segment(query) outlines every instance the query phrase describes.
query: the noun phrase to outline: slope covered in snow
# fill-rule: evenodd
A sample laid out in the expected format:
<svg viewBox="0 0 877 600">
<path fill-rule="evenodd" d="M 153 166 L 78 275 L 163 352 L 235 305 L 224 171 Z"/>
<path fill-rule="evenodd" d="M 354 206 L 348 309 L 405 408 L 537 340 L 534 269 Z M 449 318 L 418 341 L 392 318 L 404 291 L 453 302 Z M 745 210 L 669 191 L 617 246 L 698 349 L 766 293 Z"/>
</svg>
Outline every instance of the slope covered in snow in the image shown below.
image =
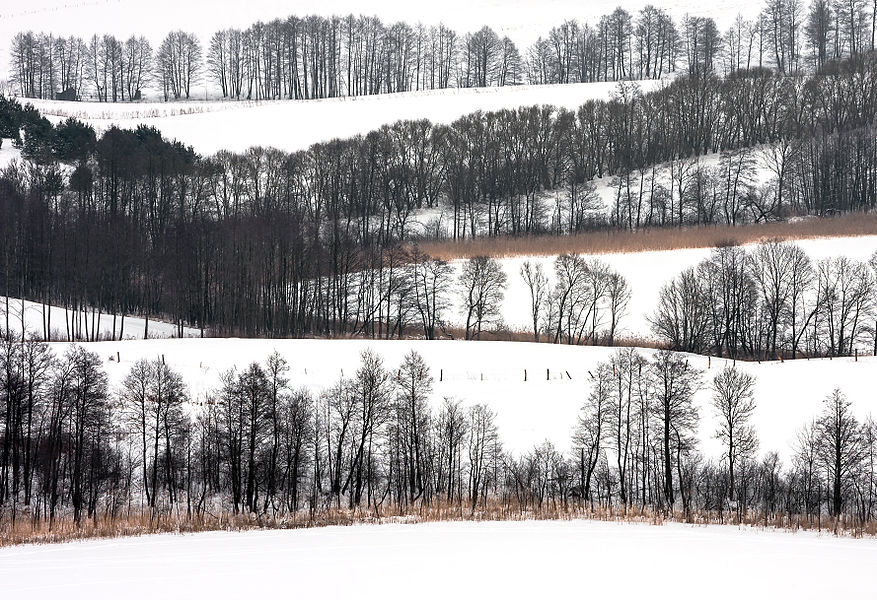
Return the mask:
<svg viewBox="0 0 877 600">
<path fill-rule="evenodd" d="M 484 402 L 496 411 L 500 437 L 508 450 L 521 455 L 547 439 L 563 452 L 569 449 L 571 436 L 584 400 L 591 389 L 590 375 L 600 362 L 606 362 L 616 350 L 612 348 L 502 342 L 429 341 L 178 339 L 94 343 L 86 346 L 102 358 L 112 385 L 118 386 L 137 359 L 161 359 L 184 376 L 197 411 L 219 384 L 221 374 L 231 368 L 243 369 L 252 361 L 264 362 L 270 353 L 277 350 L 290 364 L 290 383 L 294 388 L 306 387 L 316 394 L 336 383 L 341 376 L 351 377 L 359 366 L 362 350 L 371 349 L 383 358 L 385 366 L 394 373 L 407 353 L 414 349 L 423 356 L 435 380 L 432 402 L 437 409 L 445 398 L 456 398 L 466 406 Z M 753 422 L 761 440 L 761 451 L 778 451 L 782 458 L 790 457 L 798 429 L 820 414 L 823 399 L 838 385 L 848 395 L 859 418 L 877 412 L 877 397 L 871 393 L 877 358 L 861 357 L 857 360 L 850 358 L 736 364 L 757 378 L 756 398 L 758 403 Z M 702 416 L 699 432 L 700 448 L 707 458 L 719 458 L 722 449 L 713 436 L 716 428 L 709 387 L 712 378 L 729 360 L 690 355 L 691 365 L 704 371 L 703 387 L 694 398 Z M 68 344 L 52 344 L 57 353 L 66 351 Z M 649 357 L 654 351 L 642 350 Z"/>
<path fill-rule="evenodd" d="M 0 328 L 8 327 L 11 331 L 20 333 L 23 325 L 26 330 L 37 335 L 40 339 L 44 339 L 44 333 L 47 329 L 50 339 L 67 339 L 71 336 L 75 339 L 124 339 L 129 340 L 149 338 L 162 338 L 179 337 L 178 329 L 175 324 L 153 319 L 147 321 L 144 317 L 125 315 L 124 317 L 90 311 L 74 311 L 56 306 L 45 307 L 39 303 L 10 297 L 8 304 L 5 296 L 0 296 Z M 200 330 L 188 327 L 183 327 L 183 337 L 193 337 L 200 336 Z"/>
<path fill-rule="evenodd" d="M 178 536 L 158 536 L 0 549 L 0 580 L 10 597 L 49 598 L 63 591 L 65 598 L 147 598 L 166 597 L 233 598 L 273 596 L 351 598 L 527 598 L 586 597 L 662 598 L 705 597 L 720 599 L 746 597 L 849 598 L 870 596 L 874 592 L 873 566 L 877 560 L 877 541 L 836 538 L 814 534 L 668 524 L 663 526 L 585 521 L 529 522 L 507 522 L 400 524 L 235 533 L 220 532 Z"/>
<path fill-rule="evenodd" d="M 433 122 L 448 124 L 462 116 L 479 110 L 490 111 L 545 104 L 574 109 L 591 99 L 607 99 L 617 87 L 616 82 L 581 84 L 455 89 L 302 101 L 234 102 L 197 102 L 114 104 L 91 102 L 74 103 L 43 100 L 28 100 L 46 116 L 56 121 L 72 116 L 90 123 L 99 133 L 114 125 L 132 129 L 143 123 L 158 128 L 166 138 L 179 140 L 203 154 L 211 154 L 221 150 L 241 152 L 253 146 L 274 147 L 288 151 L 303 150 L 316 143 L 363 134 L 400 120 L 428 119 Z M 651 80 L 638 83 L 644 92 L 659 87 L 663 82 Z"/>
</svg>

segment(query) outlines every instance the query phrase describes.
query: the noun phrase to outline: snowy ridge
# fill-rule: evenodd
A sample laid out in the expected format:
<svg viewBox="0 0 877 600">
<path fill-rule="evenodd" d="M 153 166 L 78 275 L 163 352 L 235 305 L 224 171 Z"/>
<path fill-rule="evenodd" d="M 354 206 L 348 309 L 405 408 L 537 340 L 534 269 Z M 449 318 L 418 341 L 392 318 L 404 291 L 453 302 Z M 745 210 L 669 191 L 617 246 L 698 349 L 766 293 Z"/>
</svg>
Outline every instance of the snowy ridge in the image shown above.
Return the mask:
<svg viewBox="0 0 877 600">
<path fill-rule="evenodd" d="M 287 151 L 303 150 L 316 143 L 363 134 L 400 120 L 428 119 L 434 123 L 449 124 L 464 115 L 478 111 L 491 111 L 543 104 L 575 109 L 591 99 L 608 99 L 619 85 L 614 82 L 576 84 L 453 89 L 301 101 L 280 100 L 259 102 L 236 101 L 115 104 L 91 102 L 74 103 L 45 100 L 26 100 L 56 123 L 71 115 L 90 124 L 100 133 L 114 125 L 125 128 L 135 128 L 141 124 L 157 127 L 166 139 L 177 139 L 205 156 L 223 150 L 241 152 L 253 146 L 272 147 Z M 665 84 L 658 79 L 636 82 L 644 93 Z"/>
</svg>

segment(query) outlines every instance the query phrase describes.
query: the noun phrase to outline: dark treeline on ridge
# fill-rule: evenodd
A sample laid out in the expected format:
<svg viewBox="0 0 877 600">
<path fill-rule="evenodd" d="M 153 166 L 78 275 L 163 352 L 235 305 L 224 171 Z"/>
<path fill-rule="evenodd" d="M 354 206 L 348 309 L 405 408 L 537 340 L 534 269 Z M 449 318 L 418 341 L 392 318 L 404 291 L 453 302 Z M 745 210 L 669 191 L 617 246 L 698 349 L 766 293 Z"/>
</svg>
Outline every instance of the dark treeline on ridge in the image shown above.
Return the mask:
<svg viewBox="0 0 877 600">
<path fill-rule="evenodd" d="M 216 32 L 204 46 L 195 34 L 178 30 L 169 33 L 155 49 L 142 35 L 120 40 L 111 34 L 95 35 L 89 40 L 29 32 L 18 33 L 10 42 L 12 82 L 17 93 L 26 97 L 72 100 L 89 97 L 102 101 L 140 100 L 144 89 L 157 89 L 164 100 L 190 98 L 208 82 L 224 97 L 254 99 L 304 99 L 363 95 L 433 89 L 660 78 L 676 71 L 729 73 L 768 66 L 785 75 L 818 68 L 827 62 L 874 50 L 876 22 L 866 2 L 768 0 L 751 18 L 740 17 L 723 33 L 711 17 L 687 16 L 676 23 L 666 10 L 649 5 L 632 14 L 620 7 L 590 23 L 571 19 L 557 25 L 522 52 L 509 37 L 501 37 L 487 25 L 471 33 L 461 34 L 441 24 L 434 26 L 401 22 L 385 23 L 373 16 L 294 16 Z"/>
<path fill-rule="evenodd" d="M 424 121 L 400 122 L 362 136 L 319 144 L 294 154 L 266 148 L 202 157 L 151 128 L 109 129 L 98 138 L 93 129 L 71 118 L 55 127 L 33 109 L 4 99 L 0 107 L 0 138 L 13 138 L 25 159 L 6 168 L 0 177 L 0 273 L 2 292 L 62 306 L 95 307 L 117 314 L 148 313 L 222 332 L 249 335 L 400 335 L 411 322 L 406 296 L 429 293 L 430 281 L 446 266 L 412 248 L 418 238 L 463 238 L 568 233 L 598 228 L 639 228 L 767 221 L 795 215 L 823 216 L 875 208 L 877 149 L 873 120 L 877 112 L 877 57 L 867 54 L 828 65 L 809 78 L 787 77 L 761 68 L 722 79 L 712 75 L 683 77 L 646 95 L 624 83 L 611 101 L 591 101 L 575 111 L 543 106 L 468 115 L 447 126 Z M 611 178 L 615 199 L 611 207 L 600 207 L 593 187 L 595 177 Z M 755 184 L 756 151 L 773 174 L 767 186 Z M 412 222 L 426 211 L 435 214 L 419 232 Z M 418 265 L 412 281 L 403 265 Z M 720 153 L 714 164 L 699 157 Z"/>
</svg>

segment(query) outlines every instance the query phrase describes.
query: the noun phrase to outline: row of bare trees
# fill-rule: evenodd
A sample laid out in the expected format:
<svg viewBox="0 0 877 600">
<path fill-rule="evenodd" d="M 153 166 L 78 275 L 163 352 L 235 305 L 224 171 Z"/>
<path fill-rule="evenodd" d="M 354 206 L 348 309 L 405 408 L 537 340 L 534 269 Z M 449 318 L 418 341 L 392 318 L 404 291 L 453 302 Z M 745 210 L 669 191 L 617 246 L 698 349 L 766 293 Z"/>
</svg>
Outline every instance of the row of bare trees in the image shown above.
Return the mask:
<svg viewBox="0 0 877 600">
<path fill-rule="evenodd" d="M 205 56 L 210 82 L 218 86 L 223 97 L 254 99 L 302 99 L 366 95 L 459 87 L 481 87 L 511 85 L 523 82 L 521 57 L 514 43 L 507 37 L 501 38 L 487 26 L 473 33 L 460 35 L 443 25 L 428 27 L 421 24 L 413 26 L 403 22 L 385 24 L 375 17 L 349 15 L 345 17 L 291 17 L 253 25 L 244 30 L 231 28 L 214 33 Z"/>
<path fill-rule="evenodd" d="M 546 442 L 518 455 L 503 447 L 495 411 L 488 405 L 436 398 L 430 366 L 414 350 L 392 369 L 371 351 L 364 351 L 358 370 L 319 393 L 295 385 L 288 362 L 275 352 L 264 361 L 222 374 L 220 385 L 194 403 L 183 377 L 160 360 L 135 362 L 117 390 L 109 388 L 100 357 L 79 346 L 58 357 L 43 344 L 3 336 L 0 366 L 0 522 L 124 518 L 132 514 L 175 515 L 180 519 L 227 513 L 275 517 L 308 512 L 312 518 L 333 507 L 379 513 L 423 506 L 462 505 L 474 510 L 494 501 L 516 510 L 596 506 L 771 516 L 779 514 L 816 518 L 825 513 L 863 523 L 875 518 L 877 429 L 870 419 L 861 424 L 840 389 L 827 396 L 823 412 L 802 428 L 785 467 L 775 452 L 758 453 L 756 380 L 744 370 L 727 365 L 709 381 L 682 356 L 665 351 L 647 355 L 625 348 L 589 372 L 582 409 L 567 453 Z M 699 447 L 699 427 L 702 410 L 713 412 L 722 455 L 704 458 Z M 701 407 L 694 398 L 701 391 L 712 399 Z"/>
<path fill-rule="evenodd" d="M 681 273 L 662 288 L 658 307 L 651 318 L 653 332 L 672 349 L 720 356 L 775 359 L 785 356 L 850 356 L 863 349 L 871 353 L 877 346 L 877 254 L 866 263 L 843 256 L 813 261 L 798 244 L 773 240 L 760 244 L 749 250 L 734 246 L 715 249 L 709 258 Z"/>
<path fill-rule="evenodd" d="M 846 514 L 865 521 L 874 517 L 876 483 L 874 461 L 877 426 L 870 418 L 860 423 L 847 397 L 837 388 L 825 398 L 823 412 L 800 429 L 788 465 L 784 466 L 775 450 L 761 453 L 755 416 L 758 408 L 755 378 L 744 370 L 728 364 L 708 382 L 683 356 L 663 351 L 648 359 L 633 349 L 622 350 L 591 372 L 591 386 L 574 438 L 582 489 L 609 505 L 682 507 L 684 511 L 708 510 L 743 515 L 754 509 L 765 515 L 795 514 L 817 519 L 823 510 L 834 516 Z M 698 428 L 703 408 L 714 414 L 715 432 L 711 432 L 723 448 L 719 459 L 707 459 L 698 450 Z M 703 388 L 712 397 L 708 406 L 698 406 L 692 401 L 695 393 Z"/>
<path fill-rule="evenodd" d="M 633 14 L 620 7 L 592 23 L 569 20 L 553 28 L 522 54 L 510 37 L 500 37 L 490 26 L 462 35 L 442 25 L 384 23 L 375 16 L 294 16 L 216 32 L 203 50 L 196 36 L 178 30 L 167 35 L 153 58 L 150 42 L 140 36 L 121 41 L 109 34 L 92 36 L 91 40 L 22 31 L 11 40 L 10 62 L 17 91 L 24 97 L 78 99 L 91 94 L 100 101 L 138 100 L 146 86 L 152 83 L 165 100 L 187 98 L 204 76 L 225 97 L 240 99 L 308 99 L 450 88 L 646 79 L 660 78 L 679 69 L 696 76 L 769 67 L 784 75 L 820 68 L 828 62 L 874 50 L 877 11 L 864 0 L 766 0 L 760 12 L 747 19 L 741 14 L 723 34 L 712 18 L 687 15 L 677 24 L 665 9 L 649 5 Z"/>
</svg>

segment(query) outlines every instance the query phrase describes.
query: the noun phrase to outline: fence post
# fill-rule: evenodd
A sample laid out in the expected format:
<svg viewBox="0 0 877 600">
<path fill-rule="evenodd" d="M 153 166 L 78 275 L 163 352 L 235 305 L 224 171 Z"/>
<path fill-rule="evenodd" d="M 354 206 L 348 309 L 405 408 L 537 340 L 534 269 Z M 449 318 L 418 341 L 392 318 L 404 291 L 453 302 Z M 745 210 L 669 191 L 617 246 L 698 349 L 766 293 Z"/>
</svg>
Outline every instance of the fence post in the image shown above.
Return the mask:
<svg viewBox="0 0 877 600">
<path fill-rule="evenodd" d="M 524 382 L 528 381 L 527 380 L 527 369 L 524 369 Z"/>
<path fill-rule="evenodd" d="M 440 382 L 443 381 L 443 369 L 440 369 Z"/>
<path fill-rule="evenodd" d="M 550 369 L 547 368 L 546 371 L 546 380 L 550 380 Z"/>
</svg>

